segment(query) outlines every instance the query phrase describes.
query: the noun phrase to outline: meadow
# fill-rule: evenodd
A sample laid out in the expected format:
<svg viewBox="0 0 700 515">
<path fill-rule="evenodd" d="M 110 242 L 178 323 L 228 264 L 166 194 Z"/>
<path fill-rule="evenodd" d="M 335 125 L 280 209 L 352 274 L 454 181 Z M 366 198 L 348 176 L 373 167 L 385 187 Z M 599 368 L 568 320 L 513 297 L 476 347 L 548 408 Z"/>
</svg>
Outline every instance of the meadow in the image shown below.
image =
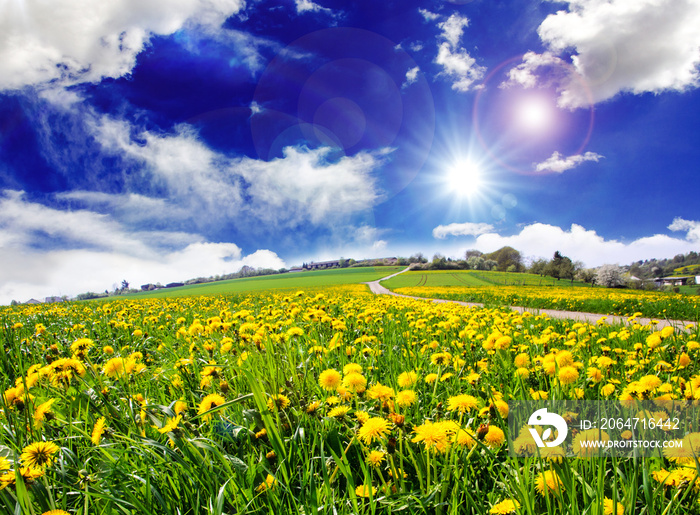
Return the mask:
<svg viewBox="0 0 700 515">
<path fill-rule="evenodd" d="M 510 458 L 507 449 L 509 399 L 680 399 L 696 404 L 700 398 L 698 327 L 655 329 L 632 321 L 627 325 L 588 324 L 512 312 L 496 307 L 478 309 L 370 294 L 364 285 L 247 294 L 138 299 L 9 307 L 0 309 L 2 327 L 0 445 L 0 512 L 21 514 L 140 514 L 309 513 L 582 514 L 700 514 L 698 464 L 694 458 L 585 458 L 573 445 L 548 458 Z M 699 434 L 677 435 L 695 445 Z"/>
<path fill-rule="evenodd" d="M 531 274 L 521 274 L 502 272 L 457 272 L 411 271 L 381 282 L 384 286 L 399 294 L 423 297 L 482 303 L 491 306 L 522 306 L 538 309 L 551 309 L 628 316 L 638 313 L 642 316 L 659 319 L 686 320 L 697 322 L 700 317 L 700 296 L 657 291 L 650 291 L 583 286 L 579 283 L 562 280 L 558 281 Z"/>
<path fill-rule="evenodd" d="M 211 295 L 276 290 L 312 288 L 348 284 L 355 284 L 377 280 L 404 269 L 406 267 L 390 266 L 363 267 L 296 272 L 227 280 L 140 292 L 124 296 L 130 298 L 167 298 L 197 295 Z"/>
</svg>

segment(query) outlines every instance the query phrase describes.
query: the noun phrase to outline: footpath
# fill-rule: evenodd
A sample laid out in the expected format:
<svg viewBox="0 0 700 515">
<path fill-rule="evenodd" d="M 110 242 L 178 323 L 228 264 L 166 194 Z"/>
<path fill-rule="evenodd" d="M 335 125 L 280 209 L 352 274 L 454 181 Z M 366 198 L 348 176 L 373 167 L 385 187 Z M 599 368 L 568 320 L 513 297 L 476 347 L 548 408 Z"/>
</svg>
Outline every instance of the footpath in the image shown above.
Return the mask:
<svg viewBox="0 0 700 515">
<path fill-rule="evenodd" d="M 602 319 L 609 324 L 618 324 L 631 325 L 627 317 L 620 316 L 548 309 L 542 309 L 530 308 L 519 306 L 509 306 L 510 309 L 522 313 L 528 312 L 537 315 L 545 314 L 551 317 L 567 319 L 595 324 Z M 401 271 L 375 281 L 364 283 L 369 286 L 372 293 L 380 295 L 390 295 L 418 300 L 422 300 L 435 303 L 452 303 L 467 307 L 483 307 L 483 303 L 475 303 L 452 300 L 439 299 L 411 296 L 399 294 L 392 291 L 381 285 L 380 282 L 391 278 L 409 270 L 409 267 Z M 696 322 L 688 321 L 659 319 L 643 318 L 635 318 L 633 322 L 644 326 L 651 324 L 653 328 L 660 329 L 667 326 L 670 326 L 680 330 L 685 330 L 685 326 Z"/>
</svg>

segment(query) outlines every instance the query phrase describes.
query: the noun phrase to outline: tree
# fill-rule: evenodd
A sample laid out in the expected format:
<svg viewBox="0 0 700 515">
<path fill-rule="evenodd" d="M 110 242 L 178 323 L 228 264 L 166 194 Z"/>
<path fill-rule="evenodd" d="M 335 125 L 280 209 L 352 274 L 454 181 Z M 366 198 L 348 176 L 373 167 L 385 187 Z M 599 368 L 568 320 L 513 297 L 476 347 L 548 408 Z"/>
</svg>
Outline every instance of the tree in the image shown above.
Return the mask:
<svg viewBox="0 0 700 515">
<path fill-rule="evenodd" d="M 505 246 L 492 253 L 484 254 L 483 257 L 486 261 L 493 260 L 497 262 L 497 269 L 500 271 L 506 271 L 510 265 L 515 265 L 518 272 L 522 269 L 522 257 L 519 251 L 509 246 Z"/>
<path fill-rule="evenodd" d="M 485 260 L 480 256 L 470 256 L 467 260 L 467 265 L 469 269 L 474 270 L 485 270 Z"/>
<path fill-rule="evenodd" d="M 598 268 L 596 275 L 596 284 L 610 288 L 622 285 L 623 284 L 622 275 L 622 271 L 618 265 L 610 264 L 605 264 Z"/>
<path fill-rule="evenodd" d="M 465 259 L 468 260 L 472 257 L 480 257 L 484 254 L 480 251 L 475 249 L 471 249 L 466 251 L 465 255 Z"/>
<path fill-rule="evenodd" d="M 128 282 L 125 280 L 123 280 L 121 284 L 121 290 L 124 291 L 128 290 L 129 286 L 129 282 Z"/>
<path fill-rule="evenodd" d="M 547 260 L 543 258 L 540 258 L 533 261 L 532 262 L 529 268 L 529 272 L 533 274 L 541 275 L 542 276 L 546 275 L 546 269 L 548 264 Z"/>
</svg>

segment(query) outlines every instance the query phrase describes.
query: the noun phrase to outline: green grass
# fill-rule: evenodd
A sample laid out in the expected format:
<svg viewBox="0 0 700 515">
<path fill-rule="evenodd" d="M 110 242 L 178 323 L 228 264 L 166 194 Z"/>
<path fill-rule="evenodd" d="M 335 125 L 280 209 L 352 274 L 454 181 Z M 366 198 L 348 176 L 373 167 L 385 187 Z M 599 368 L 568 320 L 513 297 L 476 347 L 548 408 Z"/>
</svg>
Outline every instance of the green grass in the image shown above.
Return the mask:
<svg viewBox="0 0 700 515">
<path fill-rule="evenodd" d="M 373 281 L 392 274 L 403 269 L 405 267 L 388 266 L 386 267 L 365 267 L 311 271 L 289 273 L 237 279 L 163 289 L 126 295 L 120 298 L 165 298 L 195 295 L 209 295 L 250 292 L 284 289 L 299 289 L 360 283 Z"/>
<path fill-rule="evenodd" d="M 568 280 L 557 280 L 551 277 L 544 277 L 534 274 L 487 271 L 473 271 L 449 270 L 447 271 L 410 271 L 383 282 L 382 285 L 390 289 L 405 287 L 414 287 L 421 286 L 432 287 L 455 286 L 465 287 L 472 286 L 476 287 L 498 285 L 547 286 L 560 286 L 565 287 L 573 284 Z M 586 284 L 574 281 L 573 286 L 584 286 Z"/>
</svg>

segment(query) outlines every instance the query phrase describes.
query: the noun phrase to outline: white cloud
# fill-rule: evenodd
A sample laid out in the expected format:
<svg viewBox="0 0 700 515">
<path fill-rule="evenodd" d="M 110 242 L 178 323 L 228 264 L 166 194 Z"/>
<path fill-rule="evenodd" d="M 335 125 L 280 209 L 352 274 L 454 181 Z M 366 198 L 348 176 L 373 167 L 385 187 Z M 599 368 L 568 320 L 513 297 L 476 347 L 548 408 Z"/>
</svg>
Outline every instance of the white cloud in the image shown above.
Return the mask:
<svg viewBox="0 0 700 515">
<path fill-rule="evenodd" d="M 178 127 L 175 134 L 155 134 L 144 130 L 132 138 L 132 129 L 127 122 L 102 116 L 93 122 L 92 129 L 98 142 L 106 149 L 125 156 L 142 166 L 153 186 L 166 192 L 168 214 L 172 209 L 176 217 L 184 211 L 208 224 L 214 221 L 231 221 L 235 223 L 261 222 L 277 228 L 310 222 L 319 225 L 333 225 L 343 218 L 371 207 L 383 198 L 376 184 L 375 172 L 384 162 L 390 152 L 386 149 L 374 152 L 360 152 L 352 156 L 332 157 L 332 149 L 323 147 L 316 149 L 286 147 L 281 158 L 265 161 L 248 158 L 230 158 L 213 151 L 202 142 L 192 127 L 184 125 Z"/>
<path fill-rule="evenodd" d="M 432 232 L 433 237 L 439 239 L 444 239 L 448 236 L 476 236 L 490 232 L 495 229 L 492 225 L 484 223 L 452 223 L 448 225 L 440 225 L 434 228 Z"/>
<path fill-rule="evenodd" d="M 466 50 L 462 48 L 455 51 L 451 49 L 449 43 L 442 43 L 439 48 L 438 55 L 435 60 L 436 63 L 442 66 L 444 70 L 442 73 L 453 80 L 452 89 L 462 92 L 469 91 L 475 81 L 479 80 L 484 77 L 485 68 L 476 64 L 476 60 L 468 54 Z"/>
<path fill-rule="evenodd" d="M 441 36 L 448 41 L 452 49 L 457 47 L 462 36 L 465 28 L 469 25 L 469 21 L 467 17 L 464 17 L 457 14 L 453 14 L 445 21 L 437 25 L 442 31 Z"/>
<path fill-rule="evenodd" d="M 402 88 L 405 88 L 409 86 L 417 81 L 418 71 L 419 73 L 420 69 L 417 65 L 407 71 L 406 74 L 406 78 L 403 84 L 402 83 Z"/>
<path fill-rule="evenodd" d="M 622 92 L 637 94 L 649 92 L 682 91 L 697 87 L 700 82 L 700 30 L 700 3 L 695 0 L 570 0 L 568 9 L 547 16 L 538 29 L 539 37 L 551 52 L 559 54 L 573 50 L 572 63 L 576 73 L 572 73 L 560 83 L 561 95 L 559 101 L 561 106 L 575 108 L 589 105 L 590 101 L 599 102 L 613 97 Z M 536 67 L 530 67 L 531 73 L 536 74 Z M 577 78 L 579 73 L 583 81 Z"/>
<path fill-rule="evenodd" d="M 377 188 L 373 173 L 383 162 L 387 152 L 361 152 L 351 157 L 345 156 L 337 160 L 331 160 L 331 148 L 315 149 L 288 147 L 283 150 L 283 157 L 268 162 L 246 158 L 238 160 L 231 165 L 232 172 L 242 177 L 247 182 L 246 195 L 249 199 L 246 207 L 256 219 L 273 224 L 296 224 L 308 221 L 314 224 L 334 223 L 340 218 L 366 209 L 377 203 L 382 197 Z"/>
<path fill-rule="evenodd" d="M 468 18 L 453 14 L 445 21 L 437 25 L 442 31 L 440 37 L 445 40 L 439 46 L 437 55 L 434 62 L 442 67 L 443 71 L 439 74 L 448 77 L 452 82 L 452 89 L 462 92 L 468 92 L 472 87 L 473 83 L 483 78 L 486 69 L 476 64 L 476 60 L 463 48 L 459 46 L 459 42 L 469 22 Z"/>
<path fill-rule="evenodd" d="M 300 14 L 307 12 L 322 12 L 332 14 L 333 12 L 331 9 L 323 7 L 317 4 L 310 0 L 295 0 L 295 5 L 297 13 Z"/>
<path fill-rule="evenodd" d="M 107 216 L 86 210 L 64 211 L 26 200 L 22 192 L 6 191 L 0 197 L 0 263 L 0 303 L 8 303 L 12 300 L 25 301 L 32 297 L 39 298 L 55 295 L 72 295 L 87 291 L 103 291 L 126 278 L 133 286 L 147 283 L 180 281 L 195 277 L 235 272 L 245 265 L 267 268 L 282 268 L 285 264 L 275 253 L 268 250 L 258 250 L 246 256 L 236 244 L 203 242 L 200 236 L 186 233 L 155 231 L 130 232 L 119 223 Z"/>
<path fill-rule="evenodd" d="M 547 172 L 562 173 L 577 166 L 586 161 L 593 161 L 597 162 L 604 156 L 590 151 L 583 154 L 578 154 L 566 157 L 557 151 L 555 151 L 550 157 L 543 162 L 534 164 L 535 171 L 540 172 Z"/>
<path fill-rule="evenodd" d="M 135 65 L 136 57 L 148 43 L 152 35 L 169 35 L 185 26 L 220 26 L 226 18 L 242 9 L 244 0 L 179 0 L 175 2 L 167 0 L 115 0 L 107 2 L 97 2 L 89 0 L 54 0 L 50 2 L 4 2 L 0 25 L 0 89 L 16 89 L 24 86 L 55 81 L 65 84 L 87 81 L 98 81 L 106 77 L 120 77 L 129 73 Z"/>
<path fill-rule="evenodd" d="M 434 21 L 440 17 L 440 15 L 429 11 L 425 9 L 421 8 L 419 8 L 419 12 L 423 18 L 427 21 Z"/>
<path fill-rule="evenodd" d="M 373 251 L 382 251 L 386 249 L 388 242 L 385 240 L 378 240 L 373 243 L 372 248 Z"/>
<path fill-rule="evenodd" d="M 504 246 L 510 246 L 520 251 L 523 255 L 550 258 L 557 250 L 574 260 L 580 260 L 588 267 L 593 267 L 608 263 L 628 264 L 639 259 L 661 258 L 697 250 L 697 235 L 693 234 L 684 239 L 676 238 L 661 234 L 641 238 L 627 243 L 616 240 L 607 240 L 593 231 L 574 223 L 568 231 L 559 227 L 540 223 L 535 223 L 523 227 L 520 233 L 509 236 L 503 236 L 493 233 L 479 235 L 472 246 L 484 252 L 492 252 Z M 690 222 L 695 228 L 700 227 L 700 222 Z"/>
<path fill-rule="evenodd" d="M 668 227 L 669 230 L 676 231 L 685 231 L 687 234 L 687 239 L 693 242 L 700 242 L 700 221 L 694 221 L 686 220 L 677 216 L 673 221 Z"/>
</svg>

